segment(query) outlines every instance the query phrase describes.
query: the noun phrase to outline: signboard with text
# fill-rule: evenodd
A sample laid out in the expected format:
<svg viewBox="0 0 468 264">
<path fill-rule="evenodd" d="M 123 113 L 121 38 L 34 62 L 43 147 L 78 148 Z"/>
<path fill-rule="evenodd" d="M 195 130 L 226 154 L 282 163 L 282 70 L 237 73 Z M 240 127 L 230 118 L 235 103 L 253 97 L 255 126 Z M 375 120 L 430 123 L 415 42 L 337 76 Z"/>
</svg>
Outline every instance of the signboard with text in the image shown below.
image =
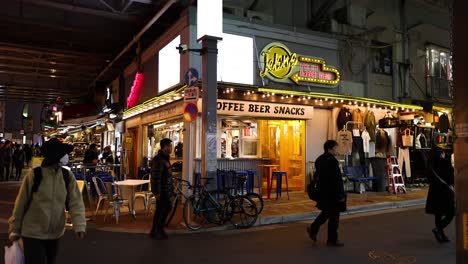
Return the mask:
<svg viewBox="0 0 468 264">
<path fill-rule="evenodd" d="M 246 101 L 224 100 L 217 99 L 217 114 L 228 115 L 257 116 L 256 117 L 282 118 L 301 119 L 312 119 L 314 106 L 300 105 L 280 104 L 274 103 L 256 102 Z"/>
<path fill-rule="evenodd" d="M 298 85 L 312 83 L 318 84 L 324 86 L 334 87 L 339 83 L 340 79 L 339 71 L 334 67 L 326 65 L 325 60 L 321 58 L 299 55 L 296 53 L 290 51 L 284 44 L 277 42 L 273 42 L 264 47 L 260 54 L 260 60 L 261 66 L 260 76 L 268 78 L 276 82 L 291 83 Z"/>
</svg>

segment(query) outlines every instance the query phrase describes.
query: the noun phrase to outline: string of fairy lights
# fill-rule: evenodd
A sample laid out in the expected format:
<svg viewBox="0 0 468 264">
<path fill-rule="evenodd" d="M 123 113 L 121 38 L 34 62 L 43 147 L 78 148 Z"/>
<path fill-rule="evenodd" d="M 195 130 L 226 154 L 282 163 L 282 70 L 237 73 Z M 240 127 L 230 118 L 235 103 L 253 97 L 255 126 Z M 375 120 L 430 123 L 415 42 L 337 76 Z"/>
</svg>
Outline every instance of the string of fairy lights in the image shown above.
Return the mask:
<svg viewBox="0 0 468 264">
<path fill-rule="evenodd" d="M 252 101 L 260 98 L 277 102 L 282 100 L 286 103 L 292 103 L 296 102 L 302 104 L 308 104 L 316 106 L 328 107 L 341 106 L 346 106 L 367 107 L 368 110 L 372 109 L 399 112 L 413 112 L 417 110 L 422 110 L 421 106 L 408 105 L 366 98 L 353 97 L 339 94 L 328 94 L 308 92 L 301 92 L 286 90 L 276 90 L 265 88 L 259 88 L 256 90 L 237 89 L 230 87 L 222 89 L 222 94 L 229 95 L 227 94 L 236 93 L 235 99 L 240 100 Z M 172 102 L 184 99 L 184 87 L 162 95 L 155 97 L 136 106 L 124 111 L 123 119 L 126 119 L 148 111 L 165 105 Z M 245 98 L 238 98 L 242 96 Z"/>
</svg>

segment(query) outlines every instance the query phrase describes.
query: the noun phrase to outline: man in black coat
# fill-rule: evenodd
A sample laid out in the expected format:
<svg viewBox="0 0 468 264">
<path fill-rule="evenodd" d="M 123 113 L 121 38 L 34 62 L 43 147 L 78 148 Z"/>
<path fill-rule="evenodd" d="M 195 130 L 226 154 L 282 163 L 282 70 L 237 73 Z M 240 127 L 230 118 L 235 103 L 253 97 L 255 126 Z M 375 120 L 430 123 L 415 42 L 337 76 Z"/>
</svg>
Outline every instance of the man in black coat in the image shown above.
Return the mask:
<svg viewBox="0 0 468 264">
<path fill-rule="evenodd" d="M 307 229 L 310 239 L 317 242 L 317 233 L 319 232 L 320 226 L 328 220 L 328 235 L 327 246 L 336 247 L 344 246 L 344 244 L 338 240 L 338 229 L 340 212 L 346 210 L 346 195 L 344 188 L 341 171 L 339 167 L 339 162 L 335 157 L 338 153 L 338 143 L 333 140 L 327 140 L 324 145 L 324 154 L 318 157 L 315 163 L 315 167 L 318 175 L 318 191 L 317 208 L 322 211 L 312 224 Z"/>
<path fill-rule="evenodd" d="M 150 178 L 151 189 L 156 198 L 156 211 L 153 220 L 153 225 L 149 235 L 151 238 L 158 239 L 167 239 L 168 237 L 164 229 L 167 217 L 172 209 L 170 201 L 173 191 L 172 174 L 170 160 L 170 155 L 173 149 L 172 140 L 165 138 L 160 141 L 160 146 L 161 148 L 153 159 L 151 169 L 151 180 Z"/>
<path fill-rule="evenodd" d="M 439 243 L 448 242 L 450 241 L 444 232 L 444 228 L 449 225 L 454 217 L 455 211 L 455 199 L 453 187 L 454 181 L 454 171 L 449 159 L 445 157 L 445 152 L 436 146 L 432 151 L 430 161 L 426 167 L 428 168 L 427 176 L 430 183 L 426 204 L 425 212 L 429 214 L 435 215 L 435 223 L 436 227 L 432 231 L 436 239 Z"/>
</svg>

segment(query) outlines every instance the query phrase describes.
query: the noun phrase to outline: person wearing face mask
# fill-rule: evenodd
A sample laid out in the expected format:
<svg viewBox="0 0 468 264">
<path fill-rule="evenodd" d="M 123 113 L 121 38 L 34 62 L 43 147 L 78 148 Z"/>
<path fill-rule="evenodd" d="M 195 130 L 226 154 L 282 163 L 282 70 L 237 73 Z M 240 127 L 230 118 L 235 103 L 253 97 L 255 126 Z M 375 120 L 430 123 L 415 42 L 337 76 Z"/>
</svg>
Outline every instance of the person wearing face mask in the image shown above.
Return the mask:
<svg viewBox="0 0 468 264">
<path fill-rule="evenodd" d="M 36 263 L 56 263 L 59 240 L 65 232 L 65 209 L 67 205 L 77 239 L 83 239 L 85 235 L 86 224 L 85 211 L 82 196 L 73 173 L 69 170 L 60 166 L 64 163 L 68 163 L 68 154 L 73 150 L 73 146 L 61 143 L 58 139 L 53 138 L 43 144 L 41 151 L 45 157 L 40 167 L 34 170 L 34 173 L 27 174 L 23 180 L 17 196 L 12 214 L 8 221 L 9 225 L 9 239 L 13 242 L 22 239 L 25 260 L 25 264 Z"/>
</svg>

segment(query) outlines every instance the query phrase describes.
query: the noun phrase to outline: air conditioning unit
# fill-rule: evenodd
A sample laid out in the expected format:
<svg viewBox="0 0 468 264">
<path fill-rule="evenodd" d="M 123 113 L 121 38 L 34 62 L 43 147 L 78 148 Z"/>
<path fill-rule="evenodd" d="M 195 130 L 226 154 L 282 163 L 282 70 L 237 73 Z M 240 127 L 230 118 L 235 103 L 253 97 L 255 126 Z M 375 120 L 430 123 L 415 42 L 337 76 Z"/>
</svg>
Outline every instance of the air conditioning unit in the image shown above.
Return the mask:
<svg viewBox="0 0 468 264">
<path fill-rule="evenodd" d="M 257 19 L 266 22 L 273 23 L 273 17 L 274 16 L 263 13 L 249 10 L 247 10 L 247 17 L 251 19 Z"/>
<path fill-rule="evenodd" d="M 244 15 L 244 8 L 236 6 L 224 5 L 223 6 L 223 13 L 231 14 L 237 16 L 243 17 Z"/>
</svg>

